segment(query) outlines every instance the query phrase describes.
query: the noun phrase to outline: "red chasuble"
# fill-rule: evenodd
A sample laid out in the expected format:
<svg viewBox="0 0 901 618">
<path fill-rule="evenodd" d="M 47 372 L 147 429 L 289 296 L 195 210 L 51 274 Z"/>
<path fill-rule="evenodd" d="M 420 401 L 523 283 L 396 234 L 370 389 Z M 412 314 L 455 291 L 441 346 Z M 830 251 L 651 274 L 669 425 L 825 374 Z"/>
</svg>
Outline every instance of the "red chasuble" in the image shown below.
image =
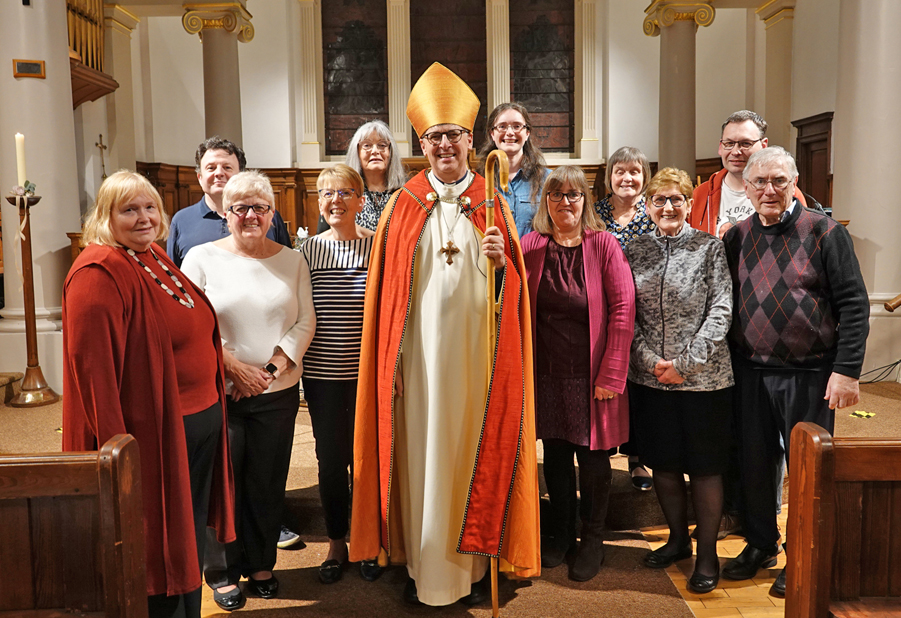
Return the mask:
<svg viewBox="0 0 901 618">
<path fill-rule="evenodd" d="M 470 483 L 457 552 L 500 558 L 500 569 L 525 577 L 540 574 L 538 493 L 535 439 L 530 312 L 523 258 L 511 213 L 499 196 L 494 206 L 496 223 L 505 238 L 506 263 L 498 312 L 498 334 L 494 350 L 488 394 L 475 464 L 473 470 L 448 470 L 448 474 L 470 474 Z M 415 252 L 436 202 L 426 199 L 433 190 L 423 170 L 394 195 L 386 207 L 376 232 L 367 281 L 355 427 L 353 501 L 350 560 L 370 559 L 384 552 L 391 563 L 406 562 L 397 484 L 391 485 L 394 472 L 394 386 L 413 289 Z M 464 194 L 472 206 L 463 212 L 478 230 L 485 232 L 485 179 L 478 175 Z"/>
</svg>

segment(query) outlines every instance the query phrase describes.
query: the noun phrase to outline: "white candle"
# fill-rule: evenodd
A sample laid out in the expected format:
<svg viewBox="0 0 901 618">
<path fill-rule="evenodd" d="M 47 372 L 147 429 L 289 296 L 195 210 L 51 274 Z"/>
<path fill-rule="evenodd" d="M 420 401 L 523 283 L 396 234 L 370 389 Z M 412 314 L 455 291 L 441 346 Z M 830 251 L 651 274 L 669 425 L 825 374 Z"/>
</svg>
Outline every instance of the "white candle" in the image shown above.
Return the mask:
<svg viewBox="0 0 901 618">
<path fill-rule="evenodd" d="M 24 135 L 20 133 L 15 134 L 18 181 L 18 186 L 24 186 L 27 179 L 26 175 L 25 160 Z"/>
</svg>

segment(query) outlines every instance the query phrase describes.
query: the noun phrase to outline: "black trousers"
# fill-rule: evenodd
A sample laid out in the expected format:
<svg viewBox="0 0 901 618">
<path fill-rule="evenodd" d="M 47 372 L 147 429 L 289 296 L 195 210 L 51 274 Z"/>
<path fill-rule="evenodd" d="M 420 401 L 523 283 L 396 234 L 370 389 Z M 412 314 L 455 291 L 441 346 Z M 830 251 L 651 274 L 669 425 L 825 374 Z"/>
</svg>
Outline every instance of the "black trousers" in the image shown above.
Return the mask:
<svg viewBox="0 0 901 618">
<path fill-rule="evenodd" d="M 782 453 L 779 438 L 781 433 L 785 447 L 786 466 L 791 465 L 789 460 L 791 431 L 798 422 L 814 422 L 833 434 L 835 416 L 824 397 L 831 369 L 798 370 L 772 369 L 750 363 L 742 358 L 733 358 L 733 366 L 735 371 L 737 408 L 736 417 L 739 423 L 741 476 L 744 502 L 744 528 L 748 544 L 764 551 L 773 551 L 780 537 L 776 520 L 776 495 L 777 471 Z"/>
<path fill-rule="evenodd" d="M 315 450 L 319 466 L 319 491 L 324 513 L 327 532 L 329 539 L 344 539 L 348 531 L 348 518 L 350 502 L 350 492 L 349 485 L 352 473 L 354 421 L 357 380 L 326 380 L 304 377 L 304 393 L 308 403 L 315 443 Z"/>
<path fill-rule="evenodd" d="M 587 446 L 579 446 L 562 439 L 543 439 L 544 457 L 543 469 L 551 505 L 551 525 L 548 532 L 559 541 L 570 545 L 575 543 L 577 507 L 574 455 L 579 462 L 579 487 L 582 502 L 578 504 L 578 513 L 582 522 L 581 539 L 602 536 L 606 518 L 612 474 L 609 456 L 606 450 L 592 450 Z"/>
<path fill-rule="evenodd" d="M 222 546 L 208 535 L 204 566 L 205 580 L 210 587 L 217 588 L 238 583 L 242 575 L 271 570 L 275 567 L 286 485 L 294 437 L 294 426 L 299 404 L 299 387 L 295 385 L 284 390 L 228 402 L 228 429 L 235 490 L 236 541 Z"/>
<path fill-rule="evenodd" d="M 209 498 L 216 455 L 222 428 L 222 410 L 219 401 L 204 411 L 183 417 L 188 458 L 198 564 L 203 564 L 207 522 L 209 510 Z M 199 618 L 201 614 L 201 589 L 199 587 L 192 592 L 177 596 L 155 595 L 148 597 L 149 618 Z"/>
</svg>

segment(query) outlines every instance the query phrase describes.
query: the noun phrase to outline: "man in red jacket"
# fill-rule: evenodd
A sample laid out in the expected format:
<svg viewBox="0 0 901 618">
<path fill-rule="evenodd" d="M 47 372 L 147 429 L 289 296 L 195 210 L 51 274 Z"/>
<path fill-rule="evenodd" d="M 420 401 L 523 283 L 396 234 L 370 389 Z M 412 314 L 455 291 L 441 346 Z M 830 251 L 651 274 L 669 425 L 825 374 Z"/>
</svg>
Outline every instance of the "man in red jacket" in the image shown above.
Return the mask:
<svg viewBox="0 0 901 618">
<path fill-rule="evenodd" d="M 724 122 L 718 149 L 724 168 L 711 176 L 709 180 L 698 186 L 693 193 L 693 207 L 688 219 L 691 226 L 722 238 L 727 230 L 754 213 L 754 208 L 746 195 L 742 179 L 742 173 L 750 156 L 768 145 L 768 140 L 765 136 L 768 124 L 761 116 L 749 109 L 732 113 Z M 803 206 L 807 205 L 801 192 L 796 187 L 795 196 Z"/>
</svg>

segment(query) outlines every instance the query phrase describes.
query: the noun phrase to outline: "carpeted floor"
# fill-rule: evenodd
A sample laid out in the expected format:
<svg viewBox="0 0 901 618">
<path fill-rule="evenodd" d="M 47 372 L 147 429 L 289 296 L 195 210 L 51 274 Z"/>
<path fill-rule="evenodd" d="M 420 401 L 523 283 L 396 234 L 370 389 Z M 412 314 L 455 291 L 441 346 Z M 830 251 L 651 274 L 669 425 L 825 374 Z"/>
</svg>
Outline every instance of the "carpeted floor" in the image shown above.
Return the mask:
<svg viewBox="0 0 901 618">
<path fill-rule="evenodd" d="M 558 616 L 666 618 L 692 617 L 692 611 L 666 572 L 649 570 L 641 566 L 640 558 L 649 546 L 637 529 L 663 522 L 653 492 L 641 494 L 630 489 L 625 457 L 614 457 L 614 491 L 608 523 L 631 524 L 635 529 L 610 533 L 606 561 L 599 577 L 581 584 L 568 580 L 565 566 L 544 571 L 539 579 L 519 583 L 501 578 L 500 593 L 502 615 L 511 618 Z M 251 599 L 239 614 L 261 618 L 290 618 L 294 616 L 386 617 L 399 616 L 490 617 L 490 607 L 467 608 L 459 604 L 444 608 L 418 608 L 405 605 L 399 597 L 406 577 L 404 568 L 391 568 L 375 583 L 363 582 L 355 568 L 348 569 L 342 581 L 329 587 L 319 584 L 316 567 L 325 557 L 327 542 L 318 505 L 315 456 L 308 416 L 303 411 L 298 415 L 287 502 L 306 546 L 302 549 L 280 551 L 276 573 L 281 582 L 281 598 L 274 600 Z M 31 409 L 12 408 L 0 403 L 0 454 L 59 451 L 60 447 L 61 404 Z M 862 386 L 862 401 L 856 408 L 840 411 L 836 419 L 836 434 L 844 436 L 901 436 L 901 383 L 881 383 Z M 204 616 L 221 615 L 210 594 L 206 588 L 204 598 Z M 855 409 L 875 414 L 868 419 L 849 416 Z"/>
</svg>

